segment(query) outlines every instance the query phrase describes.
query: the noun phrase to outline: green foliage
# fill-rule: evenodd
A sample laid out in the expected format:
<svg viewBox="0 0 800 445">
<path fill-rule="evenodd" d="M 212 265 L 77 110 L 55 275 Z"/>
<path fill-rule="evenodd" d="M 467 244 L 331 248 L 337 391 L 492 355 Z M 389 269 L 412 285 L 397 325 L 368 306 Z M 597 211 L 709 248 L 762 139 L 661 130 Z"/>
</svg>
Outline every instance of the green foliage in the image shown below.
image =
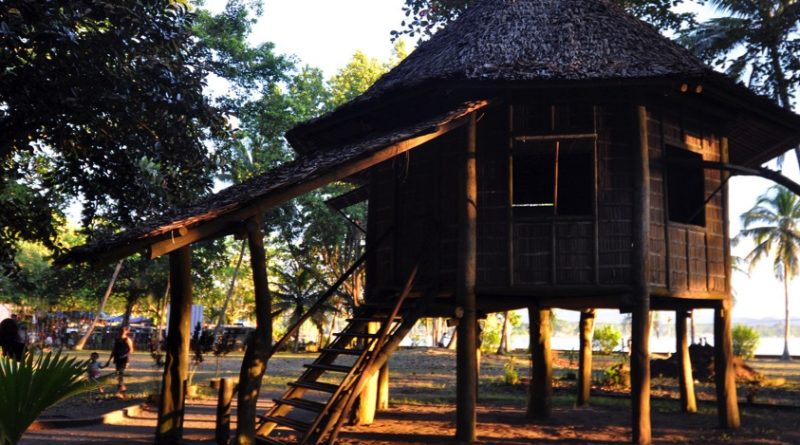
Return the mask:
<svg viewBox="0 0 800 445">
<path fill-rule="evenodd" d="M 610 354 L 619 346 L 622 339 L 622 334 L 616 327 L 609 325 L 604 325 L 595 328 L 592 342 L 594 350 L 606 355 Z"/>
<path fill-rule="evenodd" d="M 87 368 L 86 361 L 79 361 L 74 357 L 62 357 L 59 352 L 35 356 L 30 354 L 21 362 L 4 357 L 0 358 L 0 445 L 12 445 L 17 443 L 26 429 L 48 407 L 70 397 L 96 388 L 100 382 L 90 382 L 85 379 Z"/>
<path fill-rule="evenodd" d="M 508 385 L 516 385 L 520 383 L 519 373 L 516 365 L 515 358 L 511 357 L 503 366 L 503 381 Z"/>
<path fill-rule="evenodd" d="M 603 371 L 602 384 L 608 386 L 621 386 L 625 387 L 630 386 L 630 368 L 623 362 L 621 362 L 610 366 Z"/>
<path fill-rule="evenodd" d="M 731 76 L 746 82 L 749 87 L 760 93 L 771 97 L 784 108 L 791 109 L 792 93 L 800 81 L 800 38 L 797 33 L 800 26 L 800 4 L 783 0 L 772 0 L 755 2 L 747 0 L 712 0 L 708 2 L 724 15 L 693 26 L 682 34 L 682 42 L 706 61 L 725 71 Z"/>
<path fill-rule="evenodd" d="M 183 204 L 210 189 L 214 162 L 202 141 L 209 133 L 222 134 L 226 125 L 220 113 L 206 102 L 203 93 L 207 71 L 207 51 L 190 32 L 193 17 L 184 1 L 160 0 L 67 0 L 56 2 L 34 2 L 26 0 L 9 0 L 0 4 L 2 35 L 0 42 L 0 64 L 4 70 L 0 80 L 0 153 L 4 179 L 0 186 L 0 199 L 18 208 L 26 195 L 33 197 L 24 211 L 4 212 L 0 242 L 0 252 L 12 252 L 17 239 L 50 243 L 49 248 L 59 247 L 55 241 L 58 210 L 71 199 L 83 203 L 83 229 L 93 234 L 142 221 L 172 205 Z M 9 270 L 11 255 L 4 255 L 3 266 Z"/>
<path fill-rule="evenodd" d="M 735 325 L 732 330 L 733 344 L 733 351 L 735 355 L 745 359 L 753 358 L 760 342 L 760 337 L 757 331 L 749 326 L 741 325 Z"/>
<path fill-rule="evenodd" d="M 393 39 L 404 35 L 412 37 L 419 36 L 427 37 L 432 35 L 447 23 L 453 20 L 469 7 L 471 0 L 406 0 L 403 8 L 406 18 L 400 25 L 401 30 L 392 31 Z M 633 14 L 649 22 L 660 30 L 669 31 L 675 31 L 681 29 L 688 24 L 694 23 L 694 14 L 676 11 L 674 7 L 684 4 L 687 0 L 614 0 Z"/>
</svg>

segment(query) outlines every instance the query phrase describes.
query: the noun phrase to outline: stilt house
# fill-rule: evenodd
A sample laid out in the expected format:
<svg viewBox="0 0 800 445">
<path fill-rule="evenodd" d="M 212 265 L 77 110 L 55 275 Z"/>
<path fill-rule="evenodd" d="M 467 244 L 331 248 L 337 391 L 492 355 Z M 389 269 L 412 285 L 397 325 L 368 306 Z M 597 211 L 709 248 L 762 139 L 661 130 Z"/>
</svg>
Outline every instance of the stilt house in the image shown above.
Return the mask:
<svg viewBox="0 0 800 445">
<path fill-rule="evenodd" d="M 798 185 L 758 166 L 800 142 L 800 118 L 711 69 L 682 48 L 607 0 L 476 0 L 462 16 L 432 37 L 364 94 L 329 114 L 296 127 L 286 135 L 298 154 L 297 160 L 229 189 L 161 221 L 75 250 L 67 260 L 91 259 L 106 261 L 146 249 L 151 257 L 171 253 L 174 282 L 186 275 L 188 245 L 237 232 L 248 233 L 252 249 L 259 249 L 259 215 L 282 202 L 333 181 L 348 180 L 360 187 L 333 201 L 341 207 L 368 199 L 366 307 L 257 424 L 242 418 L 242 409 L 258 392 L 258 384 L 240 388 L 240 437 L 258 430 L 263 443 L 283 443 L 279 435 L 269 433 L 281 426 L 297 430 L 303 443 L 333 442 L 356 397 L 419 317 L 444 315 L 458 322 L 458 439 L 475 440 L 476 319 L 490 312 L 530 307 L 533 363 L 530 415 L 545 416 L 549 413 L 551 367 L 547 310 L 554 308 L 583 310 L 587 323 L 593 308 L 609 308 L 632 314 L 632 433 L 636 443 L 650 443 L 649 372 L 649 311 L 676 310 L 683 410 L 693 411 L 694 399 L 686 338 L 686 314 L 694 308 L 714 308 L 718 407 L 722 427 L 737 427 L 739 419 L 732 363 L 730 261 L 727 181 L 732 174 L 763 175 L 799 191 Z M 168 410 L 183 410 L 181 389 L 167 385 L 159 438 L 175 437 Z M 181 329 L 170 329 L 171 369 L 187 359 L 186 346 L 171 338 Z M 180 284 L 173 286 L 173 314 L 191 294 Z M 259 332 L 267 332 L 269 301 L 261 296 Z M 259 380 L 263 372 L 245 362 L 241 377 Z M 321 375 L 342 374 L 342 384 L 319 383 Z M 269 346 L 251 345 L 256 356 L 268 357 Z M 579 390 L 588 398 L 589 383 L 584 369 Z"/>
</svg>

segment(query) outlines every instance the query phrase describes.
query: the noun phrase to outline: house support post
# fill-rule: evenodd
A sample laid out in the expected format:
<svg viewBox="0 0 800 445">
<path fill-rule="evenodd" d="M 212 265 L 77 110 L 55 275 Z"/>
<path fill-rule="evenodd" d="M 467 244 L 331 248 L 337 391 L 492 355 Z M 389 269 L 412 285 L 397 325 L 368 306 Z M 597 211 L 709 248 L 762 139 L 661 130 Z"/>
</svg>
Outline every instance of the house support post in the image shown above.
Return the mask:
<svg viewBox="0 0 800 445">
<path fill-rule="evenodd" d="M 551 343 L 551 329 L 550 320 L 551 312 L 549 308 L 529 307 L 530 327 L 530 343 L 532 363 L 531 380 L 529 386 L 529 396 L 527 414 L 528 418 L 535 419 L 544 419 L 549 417 L 552 409 L 552 377 L 553 369 Z"/>
<path fill-rule="evenodd" d="M 580 318 L 579 329 L 580 333 L 579 358 L 579 370 L 577 380 L 577 388 L 578 390 L 576 406 L 585 406 L 589 404 L 592 379 L 592 341 L 594 325 L 594 320 L 596 311 L 592 309 L 581 311 Z"/>
<path fill-rule="evenodd" d="M 182 439 L 185 403 L 186 383 L 188 375 L 189 356 L 191 329 L 190 325 L 192 298 L 191 267 L 191 251 L 189 246 L 173 251 L 169 256 L 170 278 L 170 307 L 169 330 L 166 345 L 166 354 L 155 439 L 156 445 L 170 445 L 180 443 Z"/>
<path fill-rule="evenodd" d="M 457 301 L 464 313 L 458 323 L 456 397 L 456 440 L 461 443 L 473 443 L 476 439 L 477 372 L 477 340 L 476 283 L 477 237 L 477 177 L 476 154 L 477 118 L 473 112 L 467 128 L 467 146 L 464 152 L 461 177 L 460 198 L 458 202 L 459 218 L 458 246 Z"/>
<path fill-rule="evenodd" d="M 740 427 L 740 420 L 737 396 L 733 356 L 730 304 L 726 301 L 721 307 L 715 309 L 714 326 L 715 366 L 715 378 L 717 397 L 718 414 L 720 427 L 734 429 Z"/>
<path fill-rule="evenodd" d="M 272 326 L 271 303 L 266 270 L 267 266 L 261 217 L 253 217 L 246 222 L 246 227 L 254 285 L 256 320 L 256 327 L 246 349 L 240 372 L 237 403 L 237 430 L 236 443 L 240 445 L 251 445 L 255 443 L 257 401 L 263 376 L 266 370 L 269 353 L 272 341 Z"/>
<path fill-rule="evenodd" d="M 635 145 L 632 168 L 634 179 L 633 216 L 633 228 L 632 273 L 634 285 L 634 291 L 631 297 L 632 317 L 631 380 L 632 406 L 632 442 L 641 445 L 648 445 L 652 443 L 650 408 L 650 352 L 649 347 L 650 325 L 649 261 L 650 195 L 649 147 L 648 138 L 648 118 L 645 106 L 638 106 L 636 112 L 638 124 L 638 141 Z"/>
<path fill-rule="evenodd" d="M 221 378 L 219 387 L 216 414 L 215 441 L 219 445 L 228 445 L 230 441 L 232 402 L 235 384 L 233 380 L 225 378 Z"/>
<path fill-rule="evenodd" d="M 358 400 L 354 415 L 354 425 L 368 425 L 373 423 L 378 406 L 379 376 L 379 370 L 373 369 L 369 369 L 364 372 L 371 373 L 360 394 Z M 380 323 L 374 322 L 369 322 L 366 329 L 368 333 L 375 334 L 380 331 Z"/>
<path fill-rule="evenodd" d="M 677 363 L 678 369 L 681 411 L 688 413 L 693 413 L 697 412 L 697 407 L 693 381 L 692 366 L 689 351 L 687 320 L 689 313 L 683 309 L 676 311 L 676 348 L 678 359 Z"/>
<path fill-rule="evenodd" d="M 389 390 L 390 380 L 389 364 L 387 361 L 381 368 L 379 373 L 378 390 L 378 398 L 377 407 L 378 411 L 388 410 L 389 406 L 390 394 Z"/>
</svg>

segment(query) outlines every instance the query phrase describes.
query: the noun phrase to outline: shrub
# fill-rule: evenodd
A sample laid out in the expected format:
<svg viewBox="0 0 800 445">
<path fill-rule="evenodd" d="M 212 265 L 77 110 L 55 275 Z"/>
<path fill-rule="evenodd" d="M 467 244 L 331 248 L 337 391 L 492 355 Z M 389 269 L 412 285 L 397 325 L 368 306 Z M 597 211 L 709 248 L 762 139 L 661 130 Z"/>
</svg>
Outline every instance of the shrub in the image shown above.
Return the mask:
<svg viewBox="0 0 800 445">
<path fill-rule="evenodd" d="M 603 354 L 611 354 L 619 345 L 622 339 L 622 335 L 619 329 L 610 325 L 605 325 L 595 329 L 593 336 L 593 349 Z"/>
<path fill-rule="evenodd" d="M 508 385 L 516 385 L 520 383 L 519 373 L 518 372 L 514 357 L 511 357 L 503 367 L 504 373 L 504 382 Z"/>
<path fill-rule="evenodd" d="M 735 355 L 740 357 L 743 359 L 749 359 L 753 357 L 760 341 L 760 336 L 756 330 L 748 326 L 742 325 L 735 325 L 732 332 L 733 342 L 733 351 Z"/>
</svg>

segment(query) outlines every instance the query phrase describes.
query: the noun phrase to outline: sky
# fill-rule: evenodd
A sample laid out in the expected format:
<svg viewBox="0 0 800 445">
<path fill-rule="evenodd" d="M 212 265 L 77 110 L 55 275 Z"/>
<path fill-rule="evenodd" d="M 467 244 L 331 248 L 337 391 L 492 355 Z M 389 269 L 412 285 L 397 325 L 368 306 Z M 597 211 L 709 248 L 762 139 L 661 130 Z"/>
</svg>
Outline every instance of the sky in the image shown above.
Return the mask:
<svg viewBox="0 0 800 445">
<path fill-rule="evenodd" d="M 264 15 L 254 28 L 253 44 L 269 41 L 274 43 L 277 53 L 296 56 L 301 64 L 321 68 L 329 78 L 339 69 L 348 63 L 355 51 L 361 50 L 369 56 L 384 60 L 390 58 L 392 47 L 389 31 L 399 28 L 404 16 L 402 12 L 403 0 L 264 0 Z M 733 276 L 736 302 L 734 309 L 734 318 L 781 318 L 783 311 L 783 289 L 781 283 L 775 279 L 770 264 L 764 263 L 758 267 L 748 276 L 738 273 Z M 741 228 L 739 216 L 751 207 L 759 195 L 765 192 L 771 183 L 763 179 L 735 177 L 730 184 L 730 218 L 731 236 L 735 235 Z M 795 180 L 800 180 L 796 159 L 791 155 L 786 157 L 784 173 Z M 734 255 L 745 256 L 752 244 L 742 242 L 732 250 Z M 224 0 L 211 0 L 206 6 L 213 10 L 224 7 Z M 701 321 L 710 321 L 712 315 L 708 310 L 700 314 Z M 800 290 L 800 279 L 791 286 L 793 296 Z M 712 15 L 708 9 L 700 9 L 701 19 Z M 615 319 L 614 314 L 607 314 L 600 318 Z M 800 311 L 792 312 L 800 315 Z"/>
</svg>

